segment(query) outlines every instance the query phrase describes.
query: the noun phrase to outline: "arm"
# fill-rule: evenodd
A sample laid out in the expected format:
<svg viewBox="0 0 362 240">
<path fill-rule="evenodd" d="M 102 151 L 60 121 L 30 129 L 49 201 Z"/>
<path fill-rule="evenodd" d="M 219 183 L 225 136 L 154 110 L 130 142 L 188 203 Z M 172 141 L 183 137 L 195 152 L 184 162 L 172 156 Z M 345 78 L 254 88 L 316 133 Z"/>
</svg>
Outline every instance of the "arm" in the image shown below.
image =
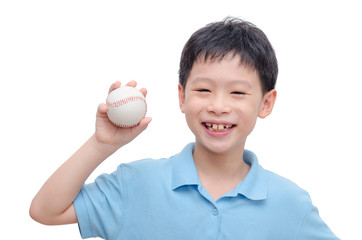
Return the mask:
<svg viewBox="0 0 362 240">
<path fill-rule="evenodd" d="M 74 154 L 48 179 L 34 198 L 31 204 L 30 211 L 30 216 L 35 220 L 41 223 L 49 225 L 55 225 L 72 223 L 76 223 L 77 219 L 73 203 L 81 188 L 85 181 L 98 165 L 120 148 L 128 143 L 146 129 L 151 120 L 150 118 L 144 118 L 137 127 L 129 128 L 121 128 L 117 127 L 110 122 L 107 116 L 107 106 L 104 104 L 100 104 L 97 111 L 96 131 L 84 145 Z M 111 86 L 110 91 L 112 91 L 120 86 L 120 82 L 116 82 Z M 132 81 L 127 85 L 135 87 L 137 82 Z M 146 89 L 140 89 L 141 92 L 146 95 Z"/>
<path fill-rule="evenodd" d="M 310 203 L 311 204 L 308 208 L 304 217 L 299 227 L 296 238 L 298 240 L 309 240 L 313 239 L 324 240 L 338 240 L 339 238 L 334 235 L 334 234 L 327 225 L 321 218 L 319 215 L 319 212 L 317 208 Z"/>
</svg>

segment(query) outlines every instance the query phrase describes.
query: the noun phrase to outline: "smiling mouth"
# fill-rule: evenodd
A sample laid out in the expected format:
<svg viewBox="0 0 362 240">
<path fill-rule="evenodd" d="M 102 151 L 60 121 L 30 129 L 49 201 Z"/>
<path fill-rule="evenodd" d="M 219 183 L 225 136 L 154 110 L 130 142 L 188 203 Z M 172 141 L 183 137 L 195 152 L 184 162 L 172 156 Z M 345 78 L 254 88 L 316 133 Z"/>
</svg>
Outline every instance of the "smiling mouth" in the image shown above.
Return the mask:
<svg viewBox="0 0 362 240">
<path fill-rule="evenodd" d="M 227 131 L 234 127 L 236 125 L 228 124 L 223 124 L 207 123 L 203 123 L 206 128 L 211 131 L 216 132 L 222 132 Z"/>
</svg>

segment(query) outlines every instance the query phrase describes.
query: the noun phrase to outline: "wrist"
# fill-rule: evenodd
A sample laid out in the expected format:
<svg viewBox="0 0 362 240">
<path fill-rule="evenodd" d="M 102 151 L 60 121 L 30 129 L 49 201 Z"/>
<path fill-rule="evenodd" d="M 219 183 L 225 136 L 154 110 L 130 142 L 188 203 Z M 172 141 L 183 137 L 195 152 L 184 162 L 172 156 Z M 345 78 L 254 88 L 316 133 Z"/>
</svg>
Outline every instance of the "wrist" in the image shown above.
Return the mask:
<svg viewBox="0 0 362 240">
<path fill-rule="evenodd" d="M 95 134 L 93 134 L 88 141 L 93 149 L 99 154 L 105 158 L 109 157 L 111 155 L 119 149 L 120 147 L 109 144 L 104 143 L 98 140 Z"/>
</svg>

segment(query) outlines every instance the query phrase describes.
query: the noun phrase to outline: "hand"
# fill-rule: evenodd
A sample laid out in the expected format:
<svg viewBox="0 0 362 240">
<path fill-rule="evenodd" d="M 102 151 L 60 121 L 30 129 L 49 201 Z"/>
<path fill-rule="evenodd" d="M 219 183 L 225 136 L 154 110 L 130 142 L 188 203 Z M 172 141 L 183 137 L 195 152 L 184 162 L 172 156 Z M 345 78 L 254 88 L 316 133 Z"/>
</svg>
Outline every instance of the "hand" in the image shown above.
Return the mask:
<svg viewBox="0 0 362 240">
<path fill-rule="evenodd" d="M 131 128 L 121 128 L 113 124 L 108 118 L 107 114 L 108 106 L 105 104 L 100 104 L 98 107 L 96 119 L 96 131 L 95 136 L 97 140 L 100 144 L 108 149 L 112 149 L 112 151 L 116 151 L 119 148 L 125 145 L 131 141 L 147 128 L 152 119 L 148 117 L 143 118 L 140 123 L 136 126 Z M 109 93 L 121 86 L 121 82 L 117 81 L 110 86 Z M 138 82 L 132 81 L 127 84 L 127 86 L 136 87 Z M 140 91 L 146 98 L 147 92 L 146 88 L 141 88 Z"/>
</svg>

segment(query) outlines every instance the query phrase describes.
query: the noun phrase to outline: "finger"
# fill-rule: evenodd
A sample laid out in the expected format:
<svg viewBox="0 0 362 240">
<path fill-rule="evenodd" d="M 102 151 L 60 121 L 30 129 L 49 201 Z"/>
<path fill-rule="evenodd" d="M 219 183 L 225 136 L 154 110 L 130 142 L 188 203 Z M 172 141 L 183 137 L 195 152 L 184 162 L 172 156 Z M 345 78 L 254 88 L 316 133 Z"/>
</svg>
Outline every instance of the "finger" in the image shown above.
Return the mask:
<svg viewBox="0 0 362 240">
<path fill-rule="evenodd" d="M 141 88 L 140 91 L 146 98 L 147 93 L 147 89 L 146 88 Z"/>
<path fill-rule="evenodd" d="M 108 107 L 107 105 L 102 103 L 103 104 L 99 104 L 97 111 L 97 117 L 105 117 L 107 115 Z"/>
<path fill-rule="evenodd" d="M 145 130 L 148 126 L 149 124 L 152 120 L 152 118 L 150 117 L 147 117 L 143 118 L 140 122 L 137 127 L 139 132 L 141 132 Z"/>
<path fill-rule="evenodd" d="M 133 80 L 129 82 L 125 85 L 127 86 L 136 87 L 137 86 L 137 82 Z"/>
<path fill-rule="evenodd" d="M 127 86 L 136 87 L 137 86 L 137 82 L 133 80 L 129 82 L 128 81 Z M 139 91 L 146 97 L 147 93 L 147 89 L 143 88 L 142 87 Z"/>
<path fill-rule="evenodd" d="M 109 93 L 118 88 L 121 86 L 121 82 L 119 81 L 117 81 L 113 83 L 109 89 Z"/>
</svg>

